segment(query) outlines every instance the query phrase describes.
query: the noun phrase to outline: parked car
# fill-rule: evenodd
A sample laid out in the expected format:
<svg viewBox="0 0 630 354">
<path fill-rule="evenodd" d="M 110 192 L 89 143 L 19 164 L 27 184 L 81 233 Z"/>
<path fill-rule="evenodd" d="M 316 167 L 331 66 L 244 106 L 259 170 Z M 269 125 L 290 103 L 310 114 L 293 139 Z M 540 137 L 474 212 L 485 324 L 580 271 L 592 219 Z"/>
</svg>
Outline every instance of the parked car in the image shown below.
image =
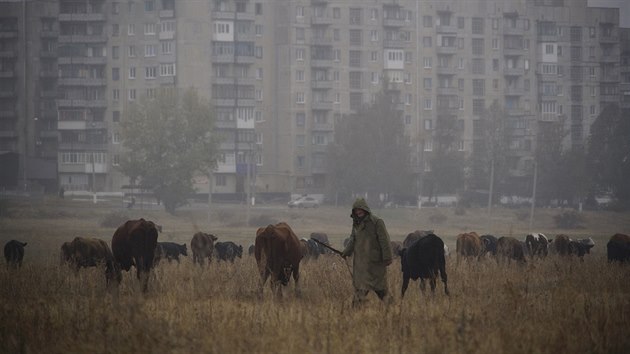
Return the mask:
<svg viewBox="0 0 630 354">
<path fill-rule="evenodd" d="M 320 203 L 318 200 L 312 197 L 307 196 L 303 196 L 289 202 L 288 203 L 288 207 L 291 208 L 295 207 L 302 208 L 315 208 L 319 207 Z"/>
</svg>

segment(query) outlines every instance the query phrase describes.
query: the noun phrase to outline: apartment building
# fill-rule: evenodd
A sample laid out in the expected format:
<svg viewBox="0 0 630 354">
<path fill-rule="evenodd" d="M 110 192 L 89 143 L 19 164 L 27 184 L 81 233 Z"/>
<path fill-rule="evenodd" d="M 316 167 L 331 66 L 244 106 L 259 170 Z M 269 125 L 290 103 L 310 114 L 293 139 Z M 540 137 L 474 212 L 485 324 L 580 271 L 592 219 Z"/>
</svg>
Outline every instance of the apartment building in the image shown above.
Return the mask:
<svg viewBox="0 0 630 354">
<path fill-rule="evenodd" d="M 37 1 L 19 2 L 2 0 L 0 4 L 0 166 L 0 188 L 27 190 L 45 190 L 53 193 L 57 187 L 56 155 L 57 145 L 56 93 L 57 77 L 57 45 L 58 27 L 57 23 L 58 3 L 54 1 Z"/>
</svg>

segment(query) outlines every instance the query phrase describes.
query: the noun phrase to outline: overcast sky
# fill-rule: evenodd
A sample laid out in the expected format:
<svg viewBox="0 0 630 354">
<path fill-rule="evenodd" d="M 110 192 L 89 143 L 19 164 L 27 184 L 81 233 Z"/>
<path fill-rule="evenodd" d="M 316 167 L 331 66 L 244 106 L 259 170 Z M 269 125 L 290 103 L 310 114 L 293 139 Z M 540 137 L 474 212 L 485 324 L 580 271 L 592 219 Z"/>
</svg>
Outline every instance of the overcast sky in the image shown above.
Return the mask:
<svg viewBox="0 0 630 354">
<path fill-rule="evenodd" d="M 588 6 L 597 7 L 616 7 L 620 8 L 620 27 L 630 28 L 630 0 L 588 0 Z"/>
</svg>

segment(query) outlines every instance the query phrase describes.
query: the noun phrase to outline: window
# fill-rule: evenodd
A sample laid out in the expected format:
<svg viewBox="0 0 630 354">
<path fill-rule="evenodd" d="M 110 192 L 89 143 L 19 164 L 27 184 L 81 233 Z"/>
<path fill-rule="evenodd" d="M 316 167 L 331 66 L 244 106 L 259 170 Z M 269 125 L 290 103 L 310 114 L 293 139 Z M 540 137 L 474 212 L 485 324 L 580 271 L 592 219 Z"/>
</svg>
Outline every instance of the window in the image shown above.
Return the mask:
<svg viewBox="0 0 630 354">
<path fill-rule="evenodd" d="M 339 49 L 334 49 L 333 52 L 333 60 L 337 62 L 341 61 L 341 50 Z"/>
<path fill-rule="evenodd" d="M 430 98 L 425 98 L 424 101 L 423 109 L 426 110 L 432 110 L 432 99 Z M 425 130 L 426 128 L 426 124 L 427 120 L 425 120 Z M 430 119 L 429 122 L 431 122 Z"/>
<path fill-rule="evenodd" d="M 499 40 L 497 38 L 493 38 L 492 41 L 492 49 L 494 50 L 498 50 L 499 48 Z"/>
<path fill-rule="evenodd" d="M 354 72 L 349 72 L 349 85 L 350 89 L 361 89 L 362 87 L 362 73 L 353 71 Z"/>
<path fill-rule="evenodd" d="M 483 96 L 485 93 L 485 80 L 483 79 L 474 79 L 472 80 L 473 84 L 473 95 L 478 96 Z"/>
<path fill-rule="evenodd" d="M 378 30 L 371 30 L 370 33 L 370 38 L 372 42 L 378 41 L 379 37 L 378 34 Z"/>
<path fill-rule="evenodd" d="M 305 29 L 300 27 L 296 28 L 296 40 L 299 41 L 304 41 L 305 39 Z"/>
<path fill-rule="evenodd" d="M 472 33 L 475 34 L 484 34 L 484 18 L 474 17 L 472 19 Z"/>
<path fill-rule="evenodd" d="M 120 120 L 120 111 L 112 111 L 112 121 L 115 122 L 119 122 Z"/>
<path fill-rule="evenodd" d="M 552 44 L 546 44 L 545 47 L 545 54 L 554 54 L 554 45 Z"/>
<path fill-rule="evenodd" d="M 128 24 L 128 35 L 131 36 L 135 35 L 135 24 Z"/>
<path fill-rule="evenodd" d="M 148 44 L 146 45 L 145 46 L 145 52 L 144 56 L 147 57 L 152 57 L 156 56 L 156 45 L 152 44 Z"/>
<path fill-rule="evenodd" d="M 350 45 L 354 45 L 358 46 L 362 45 L 362 31 L 357 29 L 351 29 L 349 32 L 349 37 Z"/>
<path fill-rule="evenodd" d="M 471 68 L 472 74 L 485 74 L 485 59 L 479 58 L 473 58 L 471 61 Z"/>
<path fill-rule="evenodd" d="M 258 15 L 262 15 L 263 13 L 263 4 L 261 3 L 256 3 L 255 6 L 255 14 Z"/>
<path fill-rule="evenodd" d="M 155 35 L 156 33 L 156 25 L 153 23 L 148 23 L 144 24 L 144 34 L 147 35 Z"/>
<path fill-rule="evenodd" d="M 473 114 L 476 115 L 482 115 L 485 109 L 485 100 L 483 99 L 473 99 Z"/>
<path fill-rule="evenodd" d="M 302 104 L 305 103 L 305 96 L 304 92 L 296 92 L 296 103 Z"/>
<path fill-rule="evenodd" d="M 119 32 L 120 32 L 119 28 L 119 24 L 112 24 L 112 36 L 117 37 L 115 36 L 119 36 Z"/>
<path fill-rule="evenodd" d="M 120 10 L 119 3 L 117 2 L 112 2 L 112 14 L 118 14 Z"/>
<path fill-rule="evenodd" d="M 257 37 L 261 37 L 263 34 L 263 25 L 257 24 L 255 26 L 255 34 Z"/>
<path fill-rule="evenodd" d="M 129 79 L 135 79 L 136 77 L 136 68 L 134 67 L 129 67 L 129 76 L 128 74 Z"/>
<path fill-rule="evenodd" d="M 480 38 L 473 38 L 472 41 L 472 54 L 475 55 L 484 55 L 484 39 Z"/>
<path fill-rule="evenodd" d="M 171 41 L 163 41 L 162 40 L 161 45 L 162 54 L 172 54 L 173 50 L 173 42 Z"/>
<path fill-rule="evenodd" d="M 112 100 L 114 101 L 118 101 L 120 97 L 120 93 L 119 89 L 113 89 L 112 92 Z"/>
<path fill-rule="evenodd" d="M 260 89 L 256 89 L 255 92 L 256 100 L 258 101 L 262 101 L 263 99 L 263 91 Z"/>
<path fill-rule="evenodd" d="M 166 63 L 164 64 L 160 64 L 160 76 L 174 76 L 175 74 L 175 64 L 173 63 Z"/>
<path fill-rule="evenodd" d="M 119 47 L 117 46 L 112 46 L 112 50 L 111 48 L 112 54 L 112 59 L 119 59 Z"/>
<path fill-rule="evenodd" d="M 430 119 L 425 119 L 424 122 L 424 129 L 428 131 L 432 130 L 433 128 L 432 120 Z"/>
<path fill-rule="evenodd" d="M 424 68 L 426 69 L 430 69 L 432 66 L 432 58 L 430 57 L 425 57 L 423 58 Z"/>
<path fill-rule="evenodd" d="M 155 10 L 154 9 L 154 1 L 152 0 L 145 0 L 144 3 L 145 7 L 145 11 L 147 12 Z"/>
<path fill-rule="evenodd" d="M 458 152 L 459 151 L 465 151 L 465 147 L 464 142 L 463 140 L 459 140 L 457 143 Z"/>
<path fill-rule="evenodd" d="M 362 23 L 362 9 L 360 8 L 350 8 L 349 11 L 349 23 L 352 25 L 361 25 Z"/>
<path fill-rule="evenodd" d="M 461 91 L 463 91 L 465 87 L 465 79 L 458 79 L 458 89 Z"/>
<path fill-rule="evenodd" d="M 296 113 L 296 125 L 300 127 L 306 126 L 305 125 L 305 120 L 306 122 L 305 113 L 303 112 L 300 112 Z"/>
<path fill-rule="evenodd" d="M 357 51 L 351 50 L 349 53 L 349 66 L 352 67 L 361 67 L 361 51 Z"/>
<path fill-rule="evenodd" d="M 373 20 L 378 20 L 378 9 L 374 8 L 373 8 L 371 9 L 370 10 L 370 19 Z"/>
<path fill-rule="evenodd" d="M 214 176 L 215 182 L 215 186 L 221 187 L 222 186 L 226 186 L 227 184 L 227 176 L 225 175 L 219 174 L 215 174 Z"/>
<path fill-rule="evenodd" d="M 304 7 L 302 6 L 296 6 L 295 11 L 296 9 L 296 16 L 297 18 L 301 18 L 304 17 Z"/>
<path fill-rule="evenodd" d="M 423 150 L 429 152 L 429 151 L 433 151 L 433 147 L 432 140 L 424 140 L 423 149 Z"/>
<path fill-rule="evenodd" d="M 120 142 L 120 134 L 118 132 L 114 132 L 112 135 L 112 143 L 115 144 L 119 144 Z"/>
<path fill-rule="evenodd" d="M 305 79 L 304 70 L 296 70 L 296 81 L 301 82 L 305 81 Z"/>
<path fill-rule="evenodd" d="M 131 45 L 128 48 L 128 57 L 132 58 L 135 57 L 136 57 L 136 50 L 135 46 Z"/>
<path fill-rule="evenodd" d="M 423 85 L 424 89 L 429 90 L 433 89 L 432 88 L 432 79 L 430 78 L 424 78 L 423 81 Z"/>
<path fill-rule="evenodd" d="M 296 53 L 296 61 L 303 61 L 304 59 L 304 52 L 305 52 L 304 48 L 296 48 L 295 55 Z"/>
<path fill-rule="evenodd" d="M 339 7 L 334 7 L 333 10 L 333 18 L 337 19 L 341 18 L 341 11 Z"/>
<path fill-rule="evenodd" d="M 432 16 L 426 15 L 424 16 L 423 17 L 423 25 L 425 28 L 429 28 L 432 27 Z"/>
<path fill-rule="evenodd" d="M 128 100 L 131 101 L 135 100 L 136 98 L 136 90 L 134 89 L 129 89 L 128 92 Z"/>
<path fill-rule="evenodd" d="M 458 29 L 464 29 L 465 27 L 465 18 L 463 17 L 458 17 L 457 19 L 457 23 Z"/>
<path fill-rule="evenodd" d="M 145 79 L 155 79 L 157 75 L 157 67 L 146 67 L 145 70 Z"/>
</svg>

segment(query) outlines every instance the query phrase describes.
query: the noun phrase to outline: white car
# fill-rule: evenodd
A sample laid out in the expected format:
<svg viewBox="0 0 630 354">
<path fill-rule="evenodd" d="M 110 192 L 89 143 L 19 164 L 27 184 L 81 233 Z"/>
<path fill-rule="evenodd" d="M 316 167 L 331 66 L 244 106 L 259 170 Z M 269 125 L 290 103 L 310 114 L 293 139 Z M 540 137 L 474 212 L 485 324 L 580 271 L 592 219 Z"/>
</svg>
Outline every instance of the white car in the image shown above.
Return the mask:
<svg viewBox="0 0 630 354">
<path fill-rule="evenodd" d="M 320 203 L 317 199 L 313 198 L 314 197 L 303 196 L 289 202 L 288 203 L 288 207 L 291 208 L 295 207 L 302 208 L 308 208 L 310 207 L 315 208 L 319 207 Z"/>
</svg>

